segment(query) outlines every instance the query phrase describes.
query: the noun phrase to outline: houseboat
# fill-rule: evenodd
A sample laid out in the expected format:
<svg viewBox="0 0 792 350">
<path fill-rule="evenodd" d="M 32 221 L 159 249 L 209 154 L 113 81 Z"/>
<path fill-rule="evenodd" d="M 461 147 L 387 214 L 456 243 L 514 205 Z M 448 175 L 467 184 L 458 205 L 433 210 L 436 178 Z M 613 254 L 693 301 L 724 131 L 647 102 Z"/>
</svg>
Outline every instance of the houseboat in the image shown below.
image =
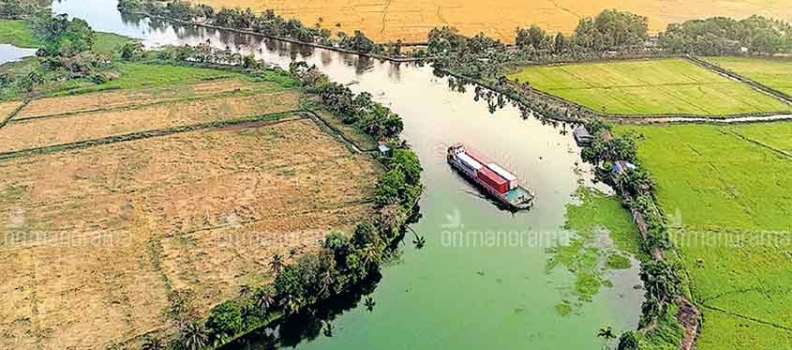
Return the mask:
<svg viewBox="0 0 792 350">
<path fill-rule="evenodd" d="M 497 164 L 488 160 L 474 151 L 466 148 L 463 144 L 455 144 L 447 149 L 447 162 L 467 179 L 480 187 L 488 195 L 511 210 L 517 211 L 529 209 L 533 204 L 535 195 L 519 184 L 519 179 L 509 171 Z"/>
</svg>

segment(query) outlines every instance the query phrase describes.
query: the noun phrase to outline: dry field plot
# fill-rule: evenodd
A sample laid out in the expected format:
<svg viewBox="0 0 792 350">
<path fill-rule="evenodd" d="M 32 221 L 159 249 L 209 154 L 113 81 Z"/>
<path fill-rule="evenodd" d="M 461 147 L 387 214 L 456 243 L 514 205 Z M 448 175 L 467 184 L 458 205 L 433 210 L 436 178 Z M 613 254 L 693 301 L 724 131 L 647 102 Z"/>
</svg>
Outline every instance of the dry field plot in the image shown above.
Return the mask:
<svg viewBox="0 0 792 350">
<path fill-rule="evenodd" d="M 240 285 L 268 280 L 268 263 L 275 253 L 287 257 L 314 249 L 330 230 L 348 230 L 373 211 L 370 203 L 378 171 L 370 157 L 353 153 L 309 119 L 294 116 L 271 121 L 177 133 L 74 150 L 10 158 L 0 162 L 0 314 L 0 349 L 102 349 L 151 331 L 170 330 L 164 314 L 170 290 L 189 288 L 195 293 L 198 310 L 205 315 L 214 304 L 235 296 Z M 35 100 L 0 131 L 0 153 L 173 127 L 297 110 L 299 93 L 268 83 L 250 83 L 239 80 L 222 80 L 166 90 L 126 90 Z M 19 102 L 0 103 L 0 114 L 17 109 Z"/>
<path fill-rule="evenodd" d="M 720 15 L 741 18 L 758 14 L 792 20 L 792 8 L 788 0 L 636 0 L 632 1 L 614 0 L 530 0 L 526 1 L 510 0 L 479 1 L 473 0 L 330 0 L 326 1 L 306 0 L 189 0 L 198 3 L 206 3 L 219 10 L 221 6 L 246 8 L 251 7 L 258 11 L 271 8 L 288 18 L 298 18 L 309 27 L 319 23 L 323 28 L 352 32 L 357 29 L 363 30 L 368 36 L 379 42 L 393 41 L 400 39 L 411 41 L 425 41 L 427 33 L 434 27 L 446 25 L 453 26 L 470 35 L 482 32 L 506 42 L 513 42 L 515 29 L 535 23 L 551 31 L 571 32 L 582 16 L 594 16 L 604 9 L 616 8 L 647 16 L 653 31 L 665 30 L 666 24 L 690 19 Z"/>
<path fill-rule="evenodd" d="M 154 105 L 141 108 L 91 112 L 79 114 L 22 120 L 14 119 L 0 131 L 0 152 L 9 152 L 40 147 L 58 145 L 150 130 L 205 123 L 214 121 L 229 120 L 258 115 L 288 111 L 297 109 L 298 95 L 292 90 L 272 93 L 258 93 L 241 96 L 227 96 L 198 100 Z"/>
<path fill-rule="evenodd" d="M 287 257 L 290 250 L 312 250 L 329 230 L 349 228 L 371 212 L 368 201 L 377 175 L 373 162 L 362 155 L 355 155 L 309 120 L 295 119 L 274 124 L 182 133 L 79 150 L 20 158 L 0 163 L 0 228 L 4 239 L 0 251 L 0 271 L 4 271 L 0 289 L 4 295 L 0 315 L 0 348 L 86 349 L 101 348 L 167 324 L 163 318 L 169 288 L 190 288 L 195 291 L 200 311 L 206 313 L 213 304 L 234 296 L 241 284 L 266 278 L 267 263 L 275 252 Z"/>
<path fill-rule="evenodd" d="M 30 102 L 14 119 L 21 119 L 82 112 L 104 109 L 128 107 L 184 99 L 204 97 L 210 95 L 224 93 L 256 90 L 257 91 L 275 91 L 279 89 L 278 85 L 266 83 L 254 83 L 238 79 L 224 79 L 220 80 L 203 82 L 194 85 L 174 86 L 163 88 L 132 90 L 119 90 L 88 94 L 38 99 Z"/>
<path fill-rule="evenodd" d="M 4 121 L 5 120 L 20 106 L 22 102 L 18 101 L 10 101 L 6 102 L 0 102 L 0 122 Z"/>
</svg>

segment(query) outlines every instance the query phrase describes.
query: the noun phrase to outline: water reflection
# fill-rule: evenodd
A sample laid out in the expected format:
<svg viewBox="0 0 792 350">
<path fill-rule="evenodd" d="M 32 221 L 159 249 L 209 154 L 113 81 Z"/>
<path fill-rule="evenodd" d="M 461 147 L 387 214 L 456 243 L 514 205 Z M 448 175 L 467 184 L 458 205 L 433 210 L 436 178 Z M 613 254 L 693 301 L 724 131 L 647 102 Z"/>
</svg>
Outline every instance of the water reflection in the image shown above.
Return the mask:
<svg viewBox="0 0 792 350">
<path fill-rule="evenodd" d="M 341 315 L 348 311 L 359 307 L 366 296 L 372 295 L 383 276 L 379 273 L 375 273 L 347 292 L 318 304 L 313 307 L 274 323 L 268 327 L 261 328 L 238 340 L 226 345 L 221 349 L 240 349 L 244 350 L 251 349 L 273 349 L 281 347 L 294 347 L 306 341 L 312 341 L 321 336 L 329 337 L 333 336 L 333 322 Z"/>
</svg>

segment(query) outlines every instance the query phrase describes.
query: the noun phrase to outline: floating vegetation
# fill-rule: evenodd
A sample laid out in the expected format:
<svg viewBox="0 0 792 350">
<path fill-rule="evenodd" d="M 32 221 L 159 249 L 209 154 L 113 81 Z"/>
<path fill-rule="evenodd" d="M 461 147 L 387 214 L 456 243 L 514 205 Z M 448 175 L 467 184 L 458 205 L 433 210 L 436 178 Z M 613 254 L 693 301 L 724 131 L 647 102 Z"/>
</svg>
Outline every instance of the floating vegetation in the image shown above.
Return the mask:
<svg viewBox="0 0 792 350">
<path fill-rule="evenodd" d="M 567 315 L 585 302 L 590 302 L 594 296 L 598 294 L 602 288 L 611 288 L 613 285 L 609 278 L 610 271 L 628 269 L 633 266 L 629 255 L 638 254 L 638 233 L 628 213 L 617 198 L 608 196 L 596 190 L 581 186 L 576 195 L 580 202 L 567 205 L 567 220 L 564 229 L 571 231 L 576 235 L 567 243 L 547 249 L 551 256 L 545 269 L 549 274 L 561 266 L 574 275 L 574 281 L 569 294 L 579 303 L 574 303 L 569 300 L 564 300 L 556 306 L 556 311 L 563 316 Z"/>
</svg>

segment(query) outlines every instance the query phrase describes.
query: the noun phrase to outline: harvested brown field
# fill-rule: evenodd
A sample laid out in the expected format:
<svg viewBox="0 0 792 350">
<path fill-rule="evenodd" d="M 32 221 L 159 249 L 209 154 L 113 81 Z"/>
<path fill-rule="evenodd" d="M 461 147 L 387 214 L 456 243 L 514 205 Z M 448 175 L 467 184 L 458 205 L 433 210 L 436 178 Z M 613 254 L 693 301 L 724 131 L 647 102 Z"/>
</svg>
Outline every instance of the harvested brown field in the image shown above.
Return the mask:
<svg viewBox="0 0 792 350">
<path fill-rule="evenodd" d="M 240 285 L 268 279 L 267 263 L 275 253 L 285 256 L 312 250 L 330 230 L 347 230 L 372 212 L 370 200 L 376 178 L 374 162 L 366 156 L 353 153 L 309 119 L 296 116 L 272 121 L 177 133 L 81 149 L 26 156 L 0 161 L 0 272 L 0 291 L 5 295 L 0 312 L 0 349 L 100 349 L 129 342 L 148 332 L 170 332 L 166 313 L 170 291 L 188 289 L 196 295 L 196 307 L 204 316 L 214 304 L 235 296 Z M 229 79 L 167 89 L 122 90 L 34 100 L 0 131 L 0 153 L 169 128 L 297 110 L 299 94 L 276 85 Z M 15 110 L 21 102 L 0 104 L 0 112 Z"/>
<path fill-rule="evenodd" d="M 334 31 L 341 30 L 350 33 L 358 29 L 376 41 L 385 42 L 401 39 L 411 42 L 425 41 L 427 33 L 434 27 L 447 25 L 457 28 L 465 34 L 472 35 L 482 32 L 505 42 L 513 42 L 516 28 L 537 24 L 550 31 L 572 32 L 582 16 L 594 16 L 604 9 L 616 8 L 647 16 L 653 31 L 663 30 L 670 23 L 717 15 L 741 18 L 756 14 L 792 21 L 792 7 L 788 0 L 635 0 L 631 1 L 615 0 L 535 0 L 527 1 L 505 0 L 484 1 L 468 0 L 425 0 L 419 1 L 397 0 L 332 0 L 326 1 L 302 0 L 189 0 L 198 3 L 206 3 L 219 10 L 221 6 L 246 8 L 250 7 L 258 11 L 271 8 L 288 18 L 297 18 L 310 28 L 316 24 Z"/>
<path fill-rule="evenodd" d="M 292 90 L 272 93 L 262 93 L 217 97 L 204 99 L 153 105 L 136 109 L 124 109 L 22 120 L 15 119 L 0 130 L 0 152 L 8 152 L 40 147 L 58 145 L 124 134 L 218 121 L 235 119 L 250 116 L 288 111 L 298 109 L 298 94 Z M 80 97 L 86 100 L 91 99 L 89 95 Z M 49 101 L 50 104 L 58 104 L 58 101 Z M 26 106 L 21 112 L 28 111 Z"/>
<path fill-rule="evenodd" d="M 198 83 L 193 85 L 175 86 L 169 86 L 165 88 L 160 88 L 129 90 L 116 90 L 97 93 L 68 96 L 44 98 L 31 101 L 14 119 L 18 119 L 83 112 L 104 109 L 118 108 L 177 100 L 203 97 L 215 94 L 244 91 L 275 91 L 281 89 L 274 83 L 254 83 L 239 79 L 223 79 Z M 2 112 L 2 105 L 0 105 L 0 112 Z"/>
<path fill-rule="evenodd" d="M 372 159 L 352 152 L 308 119 L 287 119 L 272 124 L 186 132 L 77 150 L 22 157 L 0 162 L 0 229 L 3 239 L 0 249 L 0 289 L 5 297 L 0 303 L 0 349 L 103 349 L 169 325 L 164 315 L 169 291 L 188 288 L 196 292 L 199 310 L 205 314 L 212 305 L 236 295 L 241 284 L 268 279 L 267 264 L 272 255 L 312 250 L 327 231 L 348 229 L 372 211 L 367 199 L 372 195 L 377 171 Z"/>
<path fill-rule="evenodd" d="M 0 122 L 4 121 L 23 103 L 20 101 L 10 101 L 6 102 L 0 102 Z"/>
</svg>

